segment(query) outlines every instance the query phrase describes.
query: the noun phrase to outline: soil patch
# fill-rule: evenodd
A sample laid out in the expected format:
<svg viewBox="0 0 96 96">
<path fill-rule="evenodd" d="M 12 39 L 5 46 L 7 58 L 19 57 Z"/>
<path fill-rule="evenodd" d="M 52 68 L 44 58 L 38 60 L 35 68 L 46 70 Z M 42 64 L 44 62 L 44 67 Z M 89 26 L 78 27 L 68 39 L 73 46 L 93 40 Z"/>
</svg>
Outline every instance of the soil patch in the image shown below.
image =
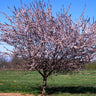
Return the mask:
<svg viewBox="0 0 96 96">
<path fill-rule="evenodd" d="M 33 96 L 35 95 L 28 94 L 24 94 L 24 95 L 21 93 L 0 93 L 0 96 Z"/>
</svg>

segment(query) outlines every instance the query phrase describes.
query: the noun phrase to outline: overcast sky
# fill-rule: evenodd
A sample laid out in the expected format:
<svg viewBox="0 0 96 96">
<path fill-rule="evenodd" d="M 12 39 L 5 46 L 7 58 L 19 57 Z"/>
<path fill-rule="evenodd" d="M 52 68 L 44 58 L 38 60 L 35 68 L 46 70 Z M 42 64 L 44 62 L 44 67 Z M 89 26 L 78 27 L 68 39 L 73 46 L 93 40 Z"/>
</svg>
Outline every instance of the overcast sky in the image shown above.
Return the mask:
<svg viewBox="0 0 96 96">
<path fill-rule="evenodd" d="M 50 0 L 51 6 L 52 4 L 53 12 L 54 17 L 56 12 L 60 11 L 60 10 L 64 4 L 65 9 L 67 9 L 67 8 L 71 3 L 71 7 L 69 11 L 69 14 L 72 14 L 72 18 L 73 20 L 79 18 L 85 6 L 86 6 L 86 7 L 84 15 L 86 18 L 87 16 L 91 18 L 92 21 L 93 15 L 96 20 L 96 0 Z M 20 0 L 0 0 L 0 11 L 4 12 L 10 16 L 12 15 L 10 11 L 8 10 L 8 6 L 12 9 L 15 7 L 13 6 L 20 7 Z M 22 0 L 22 1 L 24 4 L 29 5 L 30 3 L 36 1 L 34 0 Z M 7 21 L 4 17 L 4 16 L 0 14 L 0 22 L 7 22 Z M 5 51 L 5 47 L 4 49 L 3 45 L 0 45 L 0 51 Z M 7 48 L 13 48 L 11 47 L 7 45 Z M 47 4 L 47 0 L 43 0 L 46 2 Z"/>
</svg>

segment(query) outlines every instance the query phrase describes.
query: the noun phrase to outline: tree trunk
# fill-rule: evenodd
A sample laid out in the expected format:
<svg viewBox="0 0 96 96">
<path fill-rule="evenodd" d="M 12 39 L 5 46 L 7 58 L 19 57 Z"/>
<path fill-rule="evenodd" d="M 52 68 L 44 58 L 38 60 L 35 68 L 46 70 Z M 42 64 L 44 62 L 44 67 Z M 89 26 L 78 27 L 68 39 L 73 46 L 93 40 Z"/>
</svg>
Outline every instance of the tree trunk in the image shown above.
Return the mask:
<svg viewBox="0 0 96 96">
<path fill-rule="evenodd" d="M 45 77 L 43 77 L 43 86 L 42 95 L 40 96 L 46 96 L 46 88 L 47 78 Z"/>
</svg>

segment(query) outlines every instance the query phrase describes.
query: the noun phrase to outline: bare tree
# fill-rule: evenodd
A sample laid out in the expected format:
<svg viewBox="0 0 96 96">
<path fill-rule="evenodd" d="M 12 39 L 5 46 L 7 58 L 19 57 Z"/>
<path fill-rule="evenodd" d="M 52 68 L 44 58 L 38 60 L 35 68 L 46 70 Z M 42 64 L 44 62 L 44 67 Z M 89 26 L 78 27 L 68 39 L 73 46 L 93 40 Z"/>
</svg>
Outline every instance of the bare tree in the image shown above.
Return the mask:
<svg viewBox="0 0 96 96">
<path fill-rule="evenodd" d="M 2 70 L 6 69 L 7 63 L 7 62 L 4 57 L 0 57 L 0 70 Z"/>
<path fill-rule="evenodd" d="M 96 49 L 96 43 L 95 45 L 96 39 L 96 33 L 95 24 L 90 24 L 90 20 L 88 19 L 84 19 L 82 15 L 81 16 L 77 21 L 72 21 L 71 16 L 72 15 L 68 15 L 68 12 L 70 8 L 70 5 L 67 10 L 66 12 L 63 7 L 61 12 L 59 12 L 55 18 L 52 14 L 52 8 L 50 4 L 48 2 L 47 6 L 44 2 L 38 1 L 40 2 L 35 2 L 34 4 L 30 4 L 30 7 L 25 6 L 27 5 L 23 5 L 18 9 L 14 7 L 14 10 L 9 9 L 13 14 L 13 16 L 9 17 L 4 13 L 5 17 L 11 22 L 9 23 L 0 23 L 0 29 L 1 31 L 0 40 L 7 43 L 8 44 L 14 46 L 15 50 L 11 52 L 13 52 L 13 54 L 17 54 L 17 55 L 22 57 L 26 62 L 26 67 L 29 71 L 34 69 L 38 71 L 41 75 L 43 78 L 43 87 L 42 96 L 46 96 L 46 85 L 47 77 L 56 72 L 67 72 L 77 70 L 77 71 L 81 69 L 84 65 L 85 64 L 94 58 Z"/>
<path fill-rule="evenodd" d="M 10 69 L 15 70 L 25 70 L 25 65 L 23 64 L 25 64 L 23 59 L 22 58 L 15 55 L 15 56 L 12 57 L 12 58 L 8 63 L 10 67 Z"/>
</svg>

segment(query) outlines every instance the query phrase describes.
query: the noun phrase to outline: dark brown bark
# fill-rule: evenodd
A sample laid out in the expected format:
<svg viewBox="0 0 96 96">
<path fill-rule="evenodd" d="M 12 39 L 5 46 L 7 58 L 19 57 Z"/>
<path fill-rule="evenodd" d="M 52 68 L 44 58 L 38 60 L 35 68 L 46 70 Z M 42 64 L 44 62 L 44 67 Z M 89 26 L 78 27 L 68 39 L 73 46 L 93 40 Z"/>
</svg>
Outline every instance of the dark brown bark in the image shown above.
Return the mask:
<svg viewBox="0 0 96 96">
<path fill-rule="evenodd" d="M 47 81 L 47 77 L 43 77 L 43 86 L 42 95 L 40 96 L 46 96 L 46 87 Z"/>
</svg>

